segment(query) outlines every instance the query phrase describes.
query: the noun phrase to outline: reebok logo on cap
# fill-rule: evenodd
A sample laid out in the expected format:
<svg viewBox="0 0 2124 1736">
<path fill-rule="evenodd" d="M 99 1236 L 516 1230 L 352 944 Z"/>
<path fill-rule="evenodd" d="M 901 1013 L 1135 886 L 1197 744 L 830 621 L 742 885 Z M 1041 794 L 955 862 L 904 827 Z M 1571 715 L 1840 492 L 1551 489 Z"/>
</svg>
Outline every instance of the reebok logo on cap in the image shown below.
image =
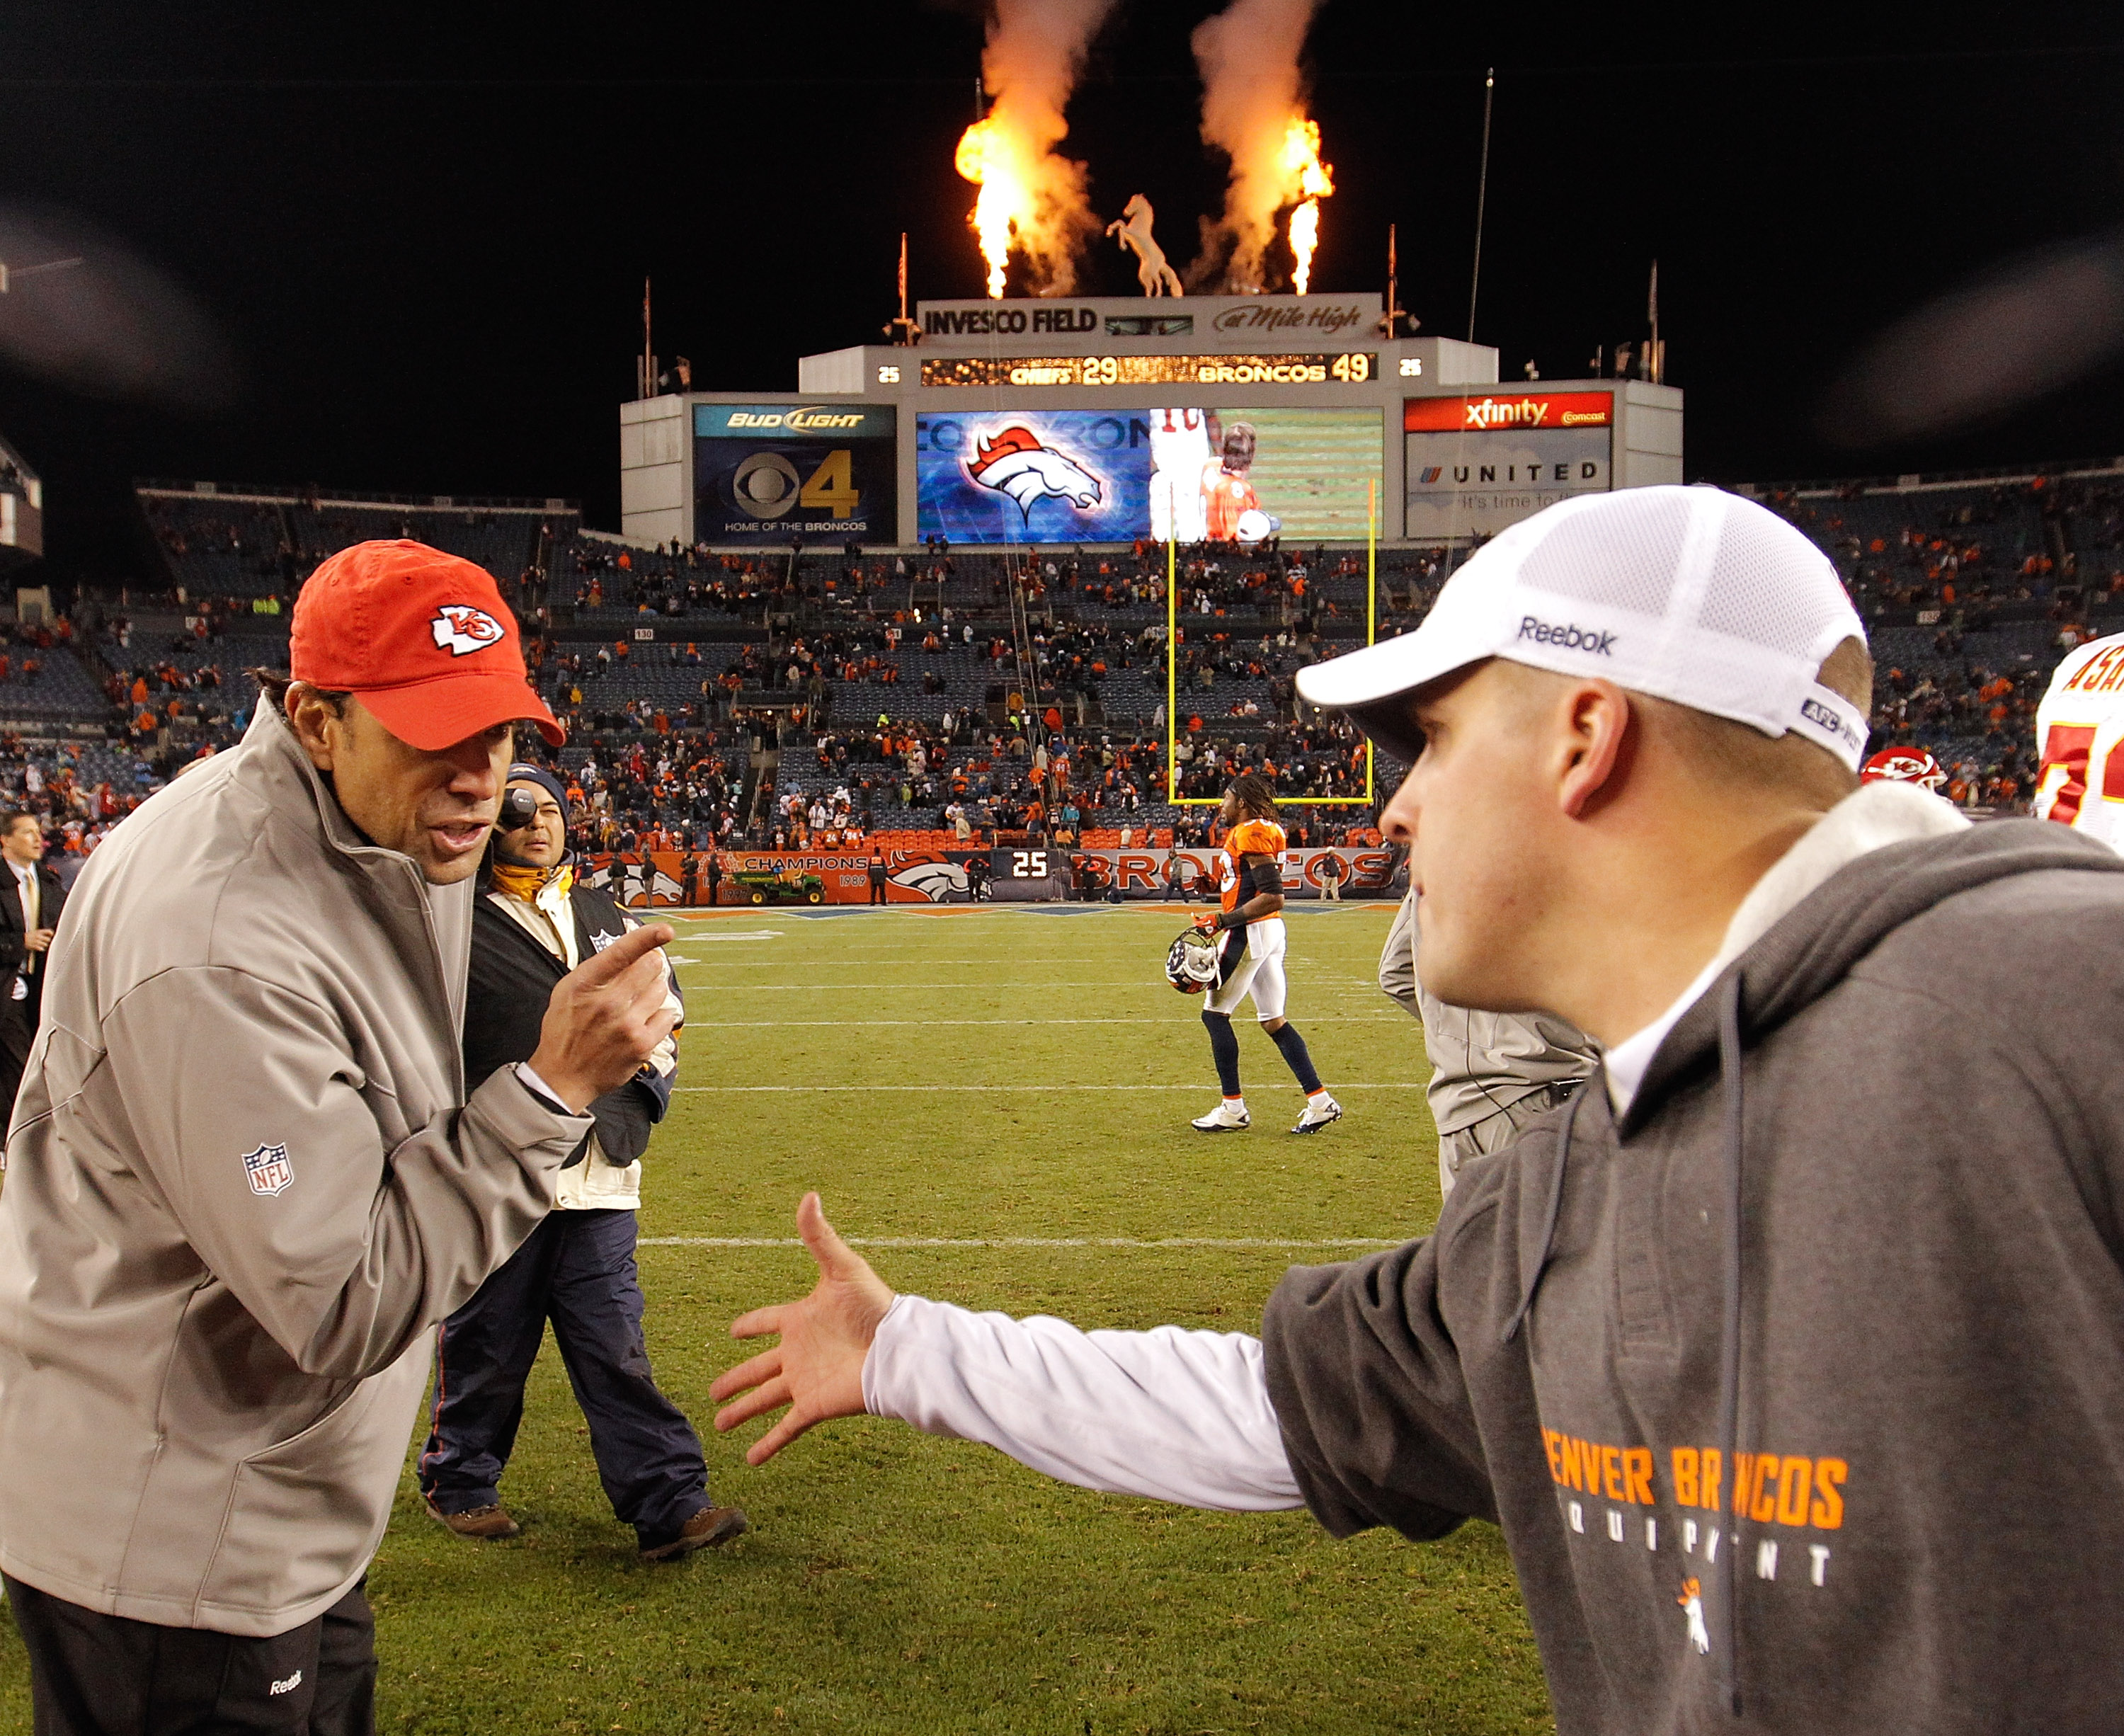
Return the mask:
<svg viewBox="0 0 2124 1736">
<path fill-rule="evenodd" d="M 444 605 L 430 623 L 436 647 L 449 650 L 453 656 L 462 656 L 499 642 L 505 635 L 500 623 L 484 610 L 467 605 Z"/>
<path fill-rule="evenodd" d="M 1615 633 L 1583 629 L 1575 625 L 1553 626 L 1530 615 L 1521 618 L 1517 637 L 1570 649 L 1582 649 L 1595 654 L 1612 656 Z"/>
</svg>

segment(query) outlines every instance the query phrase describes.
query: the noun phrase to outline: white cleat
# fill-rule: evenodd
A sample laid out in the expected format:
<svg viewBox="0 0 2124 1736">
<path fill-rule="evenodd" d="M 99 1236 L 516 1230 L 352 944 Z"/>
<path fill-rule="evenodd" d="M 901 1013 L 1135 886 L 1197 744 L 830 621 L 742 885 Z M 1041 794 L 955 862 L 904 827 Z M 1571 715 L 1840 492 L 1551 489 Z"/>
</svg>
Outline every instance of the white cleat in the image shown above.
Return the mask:
<svg viewBox="0 0 2124 1736">
<path fill-rule="evenodd" d="M 1243 1103 L 1222 1099 L 1218 1107 L 1208 1114 L 1192 1121 L 1191 1124 L 1196 1131 L 1212 1133 L 1230 1131 L 1245 1131 L 1250 1125 L 1250 1117 Z"/>
<path fill-rule="evenodd" d="M 1323 1097 L 1317 1104 L 1310 1099 L 1299 1122 L 1290 1131 L 1295 1134 L 1309 1134 L 1316 1132 L 1340 1118 L 1343 1113 L 1341 1106 L 1331 1097 Z"/>
</svg>

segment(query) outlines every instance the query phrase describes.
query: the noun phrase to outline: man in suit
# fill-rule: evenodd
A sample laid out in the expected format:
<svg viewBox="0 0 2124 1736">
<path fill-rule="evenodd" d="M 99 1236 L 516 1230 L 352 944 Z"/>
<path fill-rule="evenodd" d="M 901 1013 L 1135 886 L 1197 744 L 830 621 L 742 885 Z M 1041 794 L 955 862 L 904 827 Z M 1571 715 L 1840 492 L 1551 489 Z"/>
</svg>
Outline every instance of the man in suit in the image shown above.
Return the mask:
<svg viewBox="0 0 2124 1736">
<path fill-rule="evenodd" d="M 40 1021 L 45 957 L 66 898 L 56 873 L 43 865 L 44 837 L 40 820 L 34 813 L 16 810 L 0 816 L 0 855 L 7 871 L 0 874 L 0 1087 L 11 1109 Z"/>
</svg>

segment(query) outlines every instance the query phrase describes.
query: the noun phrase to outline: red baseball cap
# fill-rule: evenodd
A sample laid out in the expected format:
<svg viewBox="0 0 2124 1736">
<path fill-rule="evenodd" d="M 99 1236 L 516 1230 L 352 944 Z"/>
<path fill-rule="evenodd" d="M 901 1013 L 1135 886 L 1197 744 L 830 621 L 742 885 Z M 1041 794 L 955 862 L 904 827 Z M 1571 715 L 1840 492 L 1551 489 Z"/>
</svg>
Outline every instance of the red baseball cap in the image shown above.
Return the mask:
<svg viewBox="0 0 2124 1736">
<path fill-rule="evenodd" d="M 366 541 L 345 548 L 320 563 L 298 595 L 291 625 L 290 670 L 294 678 L 320 688 L 354 693 L 394 736 L 423 751 L 438 751 L 503 722 L 529 720 L 555 747 L 565 742 L 566 732 L 529 682 L 515 622 L 491 575 L 476 564 L 413 540 Z"/>
</svg>

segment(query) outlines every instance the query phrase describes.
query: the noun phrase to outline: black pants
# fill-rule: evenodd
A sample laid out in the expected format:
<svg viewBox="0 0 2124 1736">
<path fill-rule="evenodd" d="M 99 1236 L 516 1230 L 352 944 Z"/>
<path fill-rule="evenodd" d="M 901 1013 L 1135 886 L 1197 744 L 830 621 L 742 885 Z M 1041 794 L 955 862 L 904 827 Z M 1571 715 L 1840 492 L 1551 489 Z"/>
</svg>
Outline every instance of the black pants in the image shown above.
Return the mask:
<svg viewBox="0 0 2124 1736">
<path fill-rule="evenodd" d="M 26 998 L 19 1000 L 11 998 L 16 977 L 0 971 L 0 1118 L 12 1112 L 40 1022 L 42 981 L 41 972 L 26 980 Z M 4 1122 L 0 1122 L 0 1136 L 3 1136 Z"/>
<path fill-rule="evenodd" d="M 496 1503 L 522 1416 L 525 1385 L 549 1320 L 574 1392 L 585 1418 L 602 1484 L 618 1517 L 635 1527 L 644 1548 L 668 1543 L 708 1500 L 703 1448 L 690 1423 L 655 1385 L 642 1331 L 643 1301 L 636 1268 L 637 1214 L 623 1210 L 556 1210 L 465 1306 L 447 1319 L 439 1334 L 431 1433 L 417 1463 L 420 1485 L 439 1511 L 452 1514 Z"/>
<path fill-rule="evenodd" d="M 872 905 L 885 905 L 888 903 L 886 877 L 881 873 L 873 872 L 870 876 L 869 885 L 870 894 L 869 903 Z"/>
<path fill-rule="evenodd" d="M 376 1670 L 373 1617 L 359 1583 L 319 1617 L 278 1636 L 255 1638 L 162 1625 L 91 1611 L 7 1578 L 6 1597 L 30 1656 L 35 1736 L 370 1736 Z"/>
</svg>

